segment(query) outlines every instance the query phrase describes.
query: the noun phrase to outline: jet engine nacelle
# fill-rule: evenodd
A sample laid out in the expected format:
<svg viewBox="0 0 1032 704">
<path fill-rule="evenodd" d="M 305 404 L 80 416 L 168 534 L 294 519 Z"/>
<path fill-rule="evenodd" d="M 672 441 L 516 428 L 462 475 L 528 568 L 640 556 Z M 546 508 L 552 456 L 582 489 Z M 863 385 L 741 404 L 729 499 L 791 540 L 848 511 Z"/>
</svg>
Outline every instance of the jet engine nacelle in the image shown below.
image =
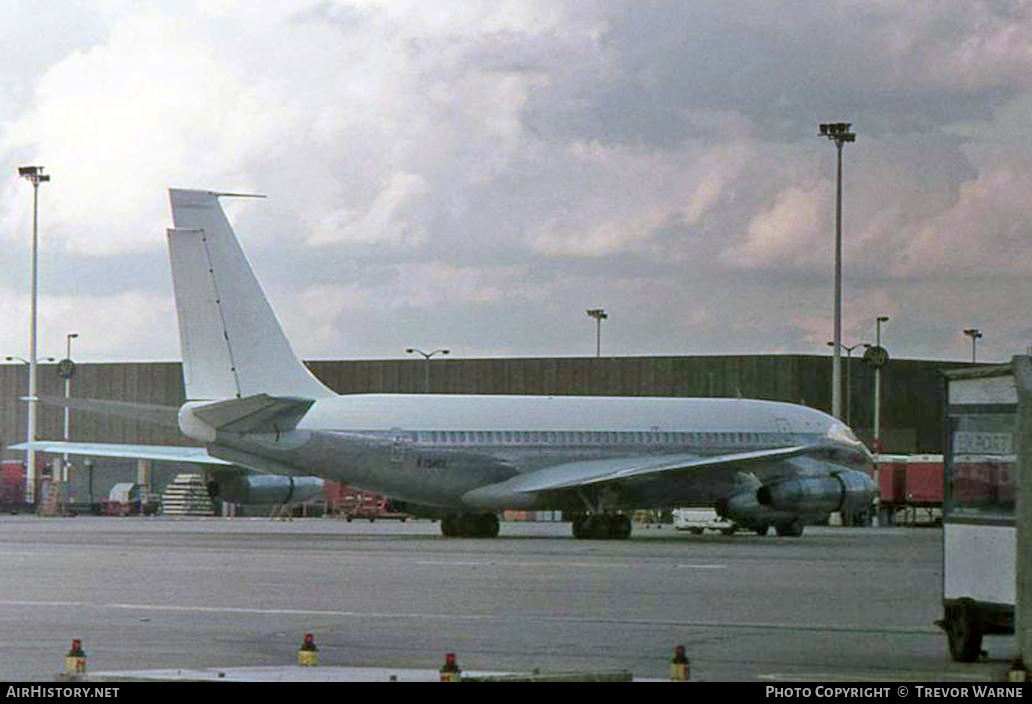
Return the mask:
<svg viewBox="0 0 1032 704">
<path fill-rule="evenodd" d="M 775 510 L 768 506 L 761 505 L 757 499 L 757 490 L 744 490 L 726 499 L 719 500 L 715 507 L 719 516 L 726 518 L 749 528 L 765 528 L 772 524 L 782 522 L 790 522 L 798 518 L 798 513 Z"/>
<path fill-rule="evenodd" d="M 240 476 L 220 477 L 208 483 L 208 489 L 210 496 L 232 503 L 245 504 L 280 504 L 304 502 L 322 493 L 324 484 L 322 478 L 310 476 L 263 475 L 244 475 Z"/>
<path fill-rule="evenodd" d="M 763 486 L 756 491 L 756 500 L 761 505 L 777 511 L 785 511 L 801 514 L 823 514 L 839 511 L 850 514 L 862 511 L 869 507 L 875 495 L 874 481 L 865 473 L 853 470 L 843 470 L 829 476 L 819 477 L 801 477 Z"/>
</svg>

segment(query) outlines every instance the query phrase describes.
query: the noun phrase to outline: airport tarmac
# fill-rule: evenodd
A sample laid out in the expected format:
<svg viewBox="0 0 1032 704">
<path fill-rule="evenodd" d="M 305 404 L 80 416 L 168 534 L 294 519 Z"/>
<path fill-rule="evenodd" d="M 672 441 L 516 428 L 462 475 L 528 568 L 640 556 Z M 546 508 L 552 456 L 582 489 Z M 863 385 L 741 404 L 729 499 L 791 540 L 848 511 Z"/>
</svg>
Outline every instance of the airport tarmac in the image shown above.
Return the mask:
<svg viewBox="0 0 1032 704">
<path fill-rule="evenodd" d="M 987 660 L 969 665 L 950 662 L 943 634 L 932 623 L 941 616 L 941 533 L 940 529 L 808 527 L 801 538 L 680 534 L 668 526 L 636 529 L 630 541 L 574 541 L 567 523 L 503 523 L 499 539 L 444 539 L 432 521 L 376 522 L 311 519 L 301 520 L 2 516 L 0 528 L 0 681 L 51 681 L 62 668 L 72 638 L 82 639 L 90 672 L 264 668 L 295 665 L 304 633 L 314 633 L 322 667 L 436 672 L 447 652 L 455 652 L 462 669 L 494 672 L 626 670 L 641 678 L 666 678 L 673 646 L 685 644 L 693 681 L 953 681 L 1001 679 L 1014 650 L 1013 637 L 986 637 Z"/>
</svg>

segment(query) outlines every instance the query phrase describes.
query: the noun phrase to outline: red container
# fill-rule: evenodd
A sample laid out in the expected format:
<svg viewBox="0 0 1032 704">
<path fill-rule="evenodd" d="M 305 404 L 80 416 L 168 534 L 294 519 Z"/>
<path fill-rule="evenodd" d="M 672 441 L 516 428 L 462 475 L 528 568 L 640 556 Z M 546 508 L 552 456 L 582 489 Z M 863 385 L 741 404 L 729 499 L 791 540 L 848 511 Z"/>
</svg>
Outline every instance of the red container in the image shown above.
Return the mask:
<svg viewBox="0 0 1032 704">
<path fill-rule="evenodd" d="M 8 460 L 0 463 L 0 503 L 16 503 L 24 501 L 26 469 L 20 460 Z"/>
<path fill-rule="evenodd" d="M 880 502 L 884 504 L 901 504 L 905 502 L 905 486 L 906 456 L 887 456 L 883 455 L 880 463 L 878 476 L 879 480 Z"/>
<path fill-rule="evenodd" d="M 1017 474 L 1018 470 L 1015 462 L 1005 461 L 1000 461 L 996 467 L 997 503 L 1001 505 L 1016 505 Z"/>
<path fill-rule="evenodd" d="M 944 486 L 943 459 L 941 455 L 914 455 L 909 458 L 906 467 L 905 495 L 907 503 L 920 504 L 941 504 L 944 496 Z"/>
</svg>

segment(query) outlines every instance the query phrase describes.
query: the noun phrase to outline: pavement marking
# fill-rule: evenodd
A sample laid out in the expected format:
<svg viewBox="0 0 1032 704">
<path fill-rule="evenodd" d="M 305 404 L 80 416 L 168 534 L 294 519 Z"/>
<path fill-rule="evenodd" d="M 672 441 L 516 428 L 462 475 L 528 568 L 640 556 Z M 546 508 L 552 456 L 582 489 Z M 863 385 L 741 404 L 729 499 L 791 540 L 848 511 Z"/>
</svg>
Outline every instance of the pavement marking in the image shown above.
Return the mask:
<svg viewBox="0 0 1032 704">
<path fill-rule="evenodd" d="M 162 604 L 96 603 L 73 601 L 0 600 L 0 607 L 71 607 L 107 610 L 135 610 L 139 611 L 220 614 L 286 615 L 373 619 L 458 620 L 490 622 L 535 621 L 550 623 L 600 623 L 668 627 L 710 628 L 724 630 L 773 630 L 807 632 L 834 632 L 860 634 L 929 635 L 942 636 L 938 627 L 873 626 L 857 624 L 786 624 L 754 622 L 738 623 L 682 620 L 650 619 L 626 619 L 599 617 L 555 616 L 525 613 L 508 615 L 456 613 L 413 613 L 244 607 Z"/>
<path fill-rule="evenodd" d="M 416 561 L 415 565 L 434 566 L 488 566 L 497 565 L 498 563 L 492 561 L 484 562 L 473 562 L 451 561 Z"/>
<path fill-rule="evenodd" d="M 642 566 L 641 561 L 616 563 L 608 562 L 529 561 L 509 562 L 494 560 L 477 562 L 471 561 L 439 561 L 423 560 L 413 562 L 417 565 L 428 566 L 473 566 L 477 567 L 486 566 L 522 568 L 533 567 L 554 567 L 558 566 L 567 567 L 600 568 L 637 569 Z M 727 569 L 727 564 L 673 564 L 672 567 L 679 568 L 710 569 Z"/>
</svg>

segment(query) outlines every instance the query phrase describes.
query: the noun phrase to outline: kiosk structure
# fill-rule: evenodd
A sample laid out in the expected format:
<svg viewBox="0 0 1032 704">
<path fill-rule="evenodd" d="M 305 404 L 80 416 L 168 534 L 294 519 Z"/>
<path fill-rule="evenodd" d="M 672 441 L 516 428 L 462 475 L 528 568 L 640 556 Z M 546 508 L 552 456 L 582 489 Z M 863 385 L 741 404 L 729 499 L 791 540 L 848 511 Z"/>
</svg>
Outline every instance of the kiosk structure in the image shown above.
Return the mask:
<svg viewBox="0 0 1032 704">
<path fill-rule="evenodd" d="M 982 654 L 983 635 L 1015 633 L 1018 556 L 1017 504 L 1020 468 L 1021 410 L 1017 367 L 1029 364 L 1029 357 L 1017 357 L 1009 364 L 946 372 L 947 394 L 944 465 L 943 558 L 943 618 L 938 623 L 946 633 L 950 655 L 955 661 L 972 662 Z"/>
</svg>

